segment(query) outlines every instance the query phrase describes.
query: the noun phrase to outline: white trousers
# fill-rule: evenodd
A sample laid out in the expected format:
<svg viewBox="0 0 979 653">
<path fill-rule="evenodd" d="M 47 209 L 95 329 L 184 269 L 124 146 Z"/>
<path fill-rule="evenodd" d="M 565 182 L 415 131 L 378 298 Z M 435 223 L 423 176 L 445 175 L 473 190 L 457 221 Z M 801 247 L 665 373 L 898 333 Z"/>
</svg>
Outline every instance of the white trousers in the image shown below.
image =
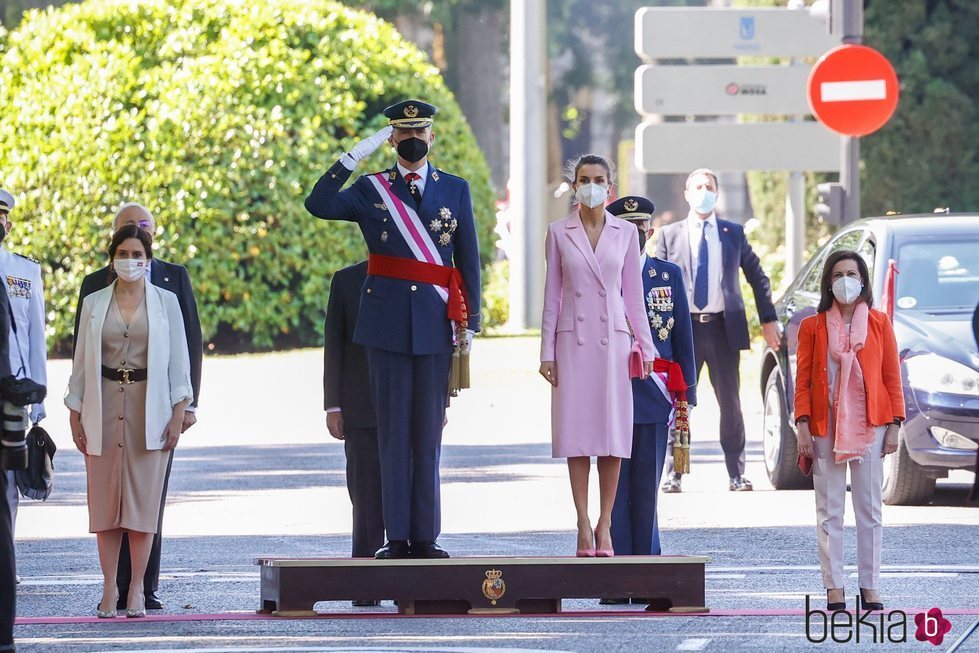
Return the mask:
<svg viewBox="0 0 979 653">
<path fill-rule="evenodd" d="M 882 540 L 882 501 L 883 463 L 880 455 L 886 426 L 876 427 L 874 442 L 861 461 L 854 460 L 836 465 L 833 450 L 833 432 L 824 437 L 814 437 L 814 458 L 813 473 L 817 518 L 817 530 L 820 561 L 824 585 L 826 589 L 844 588 L 844 517 L 848 466 L 850 470 L 850 493 L 856 524 L 859 588 L 878 590 Z"/>
</svg>

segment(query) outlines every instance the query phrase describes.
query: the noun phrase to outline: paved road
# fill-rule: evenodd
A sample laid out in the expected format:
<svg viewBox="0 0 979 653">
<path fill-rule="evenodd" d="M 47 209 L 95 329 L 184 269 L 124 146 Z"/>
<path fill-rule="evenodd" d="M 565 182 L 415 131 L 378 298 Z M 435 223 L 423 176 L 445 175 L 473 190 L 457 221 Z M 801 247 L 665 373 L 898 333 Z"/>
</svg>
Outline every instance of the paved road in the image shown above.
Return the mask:
<svg viewBox="0 0 979 653">
<path fill-rule="evenodd" d="M 822 601 L 816 557 L 812 492 L 774 492 L 766 481 L 760 447 L 760 404 L 753 356 L 745 355 L 743 394 L 749 438 L 747 475 L 756 485 L 755 493 L 729 494 L 720 449 L 713 438 L 719 417 L 709 392 L 694 413 L 694 473 L 685 479 L 684 494 L 665 496 L 661 519 L 667 552 L 709 555 L 707 590 L 712 617 L 646 616 L 639 607 L 622 610 L 585 600 L 565 601 L 566 614 L 557 617 L 443 618 L 399 618 L 388 602 L 377 612 L 324 601 L 316 607 L 327 617 L 313 620 L 256 620 L 258 573 L 251 561 L 258 556 L 346 556 L 351 515 L 344 485 L 342 445 L 328 437 L 323 424 L 320 351 L 207 359 L 200 423 L 184 437 L 175 460 L 167 518 L 162 585 L 168 608 L 157 618 L 140 622 L 88 623 L 100 586 L 94 537 L 87 533 L 83 462 L 69 441 L 65 409 L 51 401 L 47 425 L 58 443 L 56 492 L 48 503 L 23 503 L 18 528 L 18 558 L 21 572 L 19 651 L 166 650 L 474 650 L 478 649 L 598 651 L 679 650 L 864 650 L 870 632 L 864 629 L 862 645 L 806 642 L 805 594 Z M 537 341 L 526 337 L 478 340 L 474 361 L 474 388 L 452 403 L 443 451 L 443 545 L 456 555 L 568 555 L 574 551 L 574 520 L 564 464 L 549 457 L 549 388 L 536 374 Z M 909 611 L 909 642 L 895 649 L 934 649 L 914 641 L 913 613 L 934 606 L 955 612 L 946 648 L 979 617 L 979 557 L 975 554 L 979 510 L 964 503 L 971 474 L 961 472 L 942 482 L 931 506 L 886 507 L 882 589 L 888 605 Z M 50 371 L 52 396 L 59 397 L 68 375 L 68 361 L 53 361 Z M 978 633 L 958 650 L 979 650 Z M 855 571 L 851 569 L 847 591 L 856 592 Z M 852 529 L 847 534 L 847 552 L 855 549 Z"/>
</svg>

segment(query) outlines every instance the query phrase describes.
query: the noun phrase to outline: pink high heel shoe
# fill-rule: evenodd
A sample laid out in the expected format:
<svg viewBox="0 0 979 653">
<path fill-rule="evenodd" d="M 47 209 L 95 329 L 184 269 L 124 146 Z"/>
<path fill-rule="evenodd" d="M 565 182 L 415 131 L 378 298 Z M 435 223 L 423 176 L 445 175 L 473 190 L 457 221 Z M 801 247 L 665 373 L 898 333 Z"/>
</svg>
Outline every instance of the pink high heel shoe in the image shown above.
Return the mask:
<svg viewBox="0 0 979 653">
<path fill-rule="evenodd" d="M 598 548 L 597 545 L 598 539 L 599 541 L 597 530 L 594 535 L 596 544 L 596 548 L 594 551 L 594 555 L 597 557 L 614 557 L 614 550 L 611 545 L 607 548 Z M 608 539 L 611 540 L 610 534 Z"/>
<path fill-rule="evenodd" d="M 596 550 L 593 546 L 589 548 L 578 548 L 576 551 L 576 557 L 596 557 Z M 588 533 L 592 534 L 590 528 Z"/>
</svg>

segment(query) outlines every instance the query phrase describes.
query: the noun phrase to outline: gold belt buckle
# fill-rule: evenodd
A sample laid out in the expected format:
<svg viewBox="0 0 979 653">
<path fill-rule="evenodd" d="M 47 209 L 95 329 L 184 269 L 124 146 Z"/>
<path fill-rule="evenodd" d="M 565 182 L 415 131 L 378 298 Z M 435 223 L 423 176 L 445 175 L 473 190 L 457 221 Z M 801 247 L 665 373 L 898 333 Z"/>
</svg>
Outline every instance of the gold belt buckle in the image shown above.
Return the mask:
<svg viewBox="0 0 979 653">
<path fill-rule="evenodd" d="M 116 371 L 122 375 L 122 379 L 118 382 L 121 384 L 131 384 L 135 381 L 130 377 L 130 373 L 135 370 L 128 368 L 118 368 Z"/>
</svg>

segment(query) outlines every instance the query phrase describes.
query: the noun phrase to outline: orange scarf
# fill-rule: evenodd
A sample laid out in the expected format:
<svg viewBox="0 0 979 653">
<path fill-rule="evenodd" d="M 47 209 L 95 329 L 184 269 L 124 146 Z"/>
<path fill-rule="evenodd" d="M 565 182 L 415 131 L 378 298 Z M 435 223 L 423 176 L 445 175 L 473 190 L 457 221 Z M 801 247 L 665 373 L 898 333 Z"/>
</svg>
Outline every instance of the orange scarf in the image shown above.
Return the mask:
<svg viewBox="0 0 979 653">
<path fill-rule="evenodd" d="M 826 320 L 828 335 L 828 353 L 839 365 L 836 383 L 836 391 L 833 397 L 833 412 L 835 424 L 835 437 L 834 450 L 836 463 L 841 463 L 854 459 L 861 459 L 874 442 L 875 431 L 868 418 L 864 378 L 857 354 L 865 345 L 868 331 L 869 309 L 864 301 L 858 300 L 853 313 L 849 332 L 845 326 L 839 306 L 835 300 L 827 315 Z"/>
</svg>

